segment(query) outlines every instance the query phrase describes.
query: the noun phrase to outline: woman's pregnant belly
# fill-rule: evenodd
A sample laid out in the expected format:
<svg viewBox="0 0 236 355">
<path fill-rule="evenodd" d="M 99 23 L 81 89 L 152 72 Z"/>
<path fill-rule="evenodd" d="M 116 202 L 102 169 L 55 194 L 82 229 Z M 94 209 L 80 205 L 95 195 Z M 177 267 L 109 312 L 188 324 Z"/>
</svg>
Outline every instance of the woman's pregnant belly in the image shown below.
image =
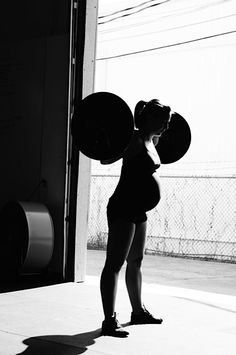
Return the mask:
<svg viewBox="0 0 236 355">
<path fill-rule="evenodd" d="M 160 182 L 158 174 L 155 172 L 151 175 L 143 176 L 141 177 L 137 175 L 128 181 L 126 180 L 120 181 L 111 199 L 115 204 L 124 210 L 135 213 L 140 213 L 148 211 L 152 209 L 157 205 L 160 200 Z"/>
<path fill-rule="evenodd" d="M 160 180 L 158 175 L 156 171 L 150 176 L 148 177 L 144 180 L 140 190 L 140 202 L 139 202 L 143 207 L 145 211 L 148 211 L 153 209 L 159 202 L 161 197 L 160 184 Z"/>
</svg>

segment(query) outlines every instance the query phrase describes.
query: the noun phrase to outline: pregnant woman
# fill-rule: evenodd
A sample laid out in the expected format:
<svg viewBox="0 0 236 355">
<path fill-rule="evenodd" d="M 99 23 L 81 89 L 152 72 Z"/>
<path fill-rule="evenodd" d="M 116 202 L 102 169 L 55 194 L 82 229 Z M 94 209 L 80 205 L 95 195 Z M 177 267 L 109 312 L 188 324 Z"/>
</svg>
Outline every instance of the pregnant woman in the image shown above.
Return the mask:
<svg viewBox="0 0 236 355">
<path fill-rule="evenodd" d="M 141 266 L 144 252 L 146 233 L 147 217 L 146 212 L 154 208 L 158 203 L 160 199 L 160 185 L 157 170 L 160 166 L 160 160 L 155 147 L 162 133 L 167 129 L 171 116 L 171 112 L 170 107 L 161 104 L 158 100 L 155 99 L 148 102 L 143 101 L 139 101 L 135 107 L 134 118 L 136 127 L 130 144 L 123 157 L 123 162 L 120 179 L 116 188 L 108 203 L 107 209 L 108 229 L 108 238 L 106 260 L 102 273 L 100 286 L 104 313 L 105 318 L 102 324 L 102 334 L 107 335 L 121 337 L 126 337 L 129 333 L 123 329 L 116 317 L 115 306 L 118 278 L 120 270 L 125 261 L 127 261 L 126 274 L 126 284 L 132 309 L 130 324 L 161 324 L 162 320 L 154 317 L 147 311 L 143 304 L 141 295 L 142 281 Z"/>
</svg>

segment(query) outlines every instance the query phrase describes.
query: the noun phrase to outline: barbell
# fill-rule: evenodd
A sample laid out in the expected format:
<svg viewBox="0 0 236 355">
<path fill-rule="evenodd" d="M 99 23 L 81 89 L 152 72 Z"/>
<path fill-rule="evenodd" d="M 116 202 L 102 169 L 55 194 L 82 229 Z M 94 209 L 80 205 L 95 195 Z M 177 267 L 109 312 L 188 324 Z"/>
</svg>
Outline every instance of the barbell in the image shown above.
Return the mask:
<svg viewBox="0 0 236 355">
<path fill-rule="evenodd" d="M 134 132 L 134 118 L 132 112 L 126 102 L 118 96 L 109 92 L 96 92 L 85 97 L 75 109 L 72 120 L 71 133 L 76 146 L 83 154 L 92 159 L 104 162 L 114 162 L 118 160 L 122 157 L 130 142 Z M 189 148 L 191 141 L 191 130 L 186 120 L 179 113 L 172 112 L 169 128 L 162 134 L 156 147 L 158 153 L 162 164 L 169 164 L 177 161 L 185 155 Z"/>
</svg>

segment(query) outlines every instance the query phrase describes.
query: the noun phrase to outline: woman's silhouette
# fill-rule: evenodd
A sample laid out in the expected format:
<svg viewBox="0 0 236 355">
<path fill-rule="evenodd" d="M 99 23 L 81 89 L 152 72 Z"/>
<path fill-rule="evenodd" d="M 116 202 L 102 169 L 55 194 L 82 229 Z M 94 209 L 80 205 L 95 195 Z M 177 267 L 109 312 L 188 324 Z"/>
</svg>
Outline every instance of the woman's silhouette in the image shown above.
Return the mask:
<svg viewBox="0 0 236 355">
<path fill-rule="evenodd" d="M 154 208 L 158 203 L 160 199 L 160 185 L 158 176 L 156 171 L 160 166 L 160 160 L 155 147 L 162 133 L 167 129 L 171 116 L 171 112 L 170 107 L 161 104 L 158 100 L 155 99 L 148 102 L 140 101 L 136 104 L 134 115 L 135 124 L 136 128 L 128 148 L 124 154 L 120 179 L 114 193 L 109 200 L 107 208 L 108 228 L 109 227 L 106 261 L 101 277 L 101 292 L 104 314 L 105 318 L 102 325 L 102 334 L 107 335 L 125 337 L 128 333 L 121 326 L 116 318 L 115 305 L 119 272 L 124 262 L 127 261 L 126 274 L 126 284 L 132 308 L 131 320 L 131 324 L 161 324 L 162 320 L 154 317 L 149 313 L 143 305 L 141 294 L 142 282 L 141 265 L 144 253 L 147 218 L 146 212 Z"/>
</svg>

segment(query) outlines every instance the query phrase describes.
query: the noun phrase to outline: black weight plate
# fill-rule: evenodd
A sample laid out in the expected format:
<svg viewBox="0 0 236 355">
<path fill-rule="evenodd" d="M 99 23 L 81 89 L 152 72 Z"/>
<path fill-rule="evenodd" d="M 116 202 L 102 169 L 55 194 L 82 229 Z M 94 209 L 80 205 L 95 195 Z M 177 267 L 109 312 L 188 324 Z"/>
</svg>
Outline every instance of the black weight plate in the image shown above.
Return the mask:
<svg viewBox="0 0 236 355">
<path fill-rule="evenodd" d="M 182 116 L 175 112 L 172 115 L 171 120 L 169 124 L 169 128 L 162 134 L 156 147 L 158 153 L 162 164 L 168 164 L 176 162 L 184 156 L 188 150 L 191 142 L 191 131 L 189 126 L 186 120 Z"/>
<path fill-rule="evenodd" d="M 90 95 L 83 99 L 78 107 L 75 111 L 72 123 L 72 133 L 75 143 L 80 151 L 91 159 L 100 160 L 107 160 L 120 157 L 127 147 L 133 134 L 134 128 L 133 114 L 125 101 L 115 94 L 107 92 L 98 92 Z"/>
</svg>

